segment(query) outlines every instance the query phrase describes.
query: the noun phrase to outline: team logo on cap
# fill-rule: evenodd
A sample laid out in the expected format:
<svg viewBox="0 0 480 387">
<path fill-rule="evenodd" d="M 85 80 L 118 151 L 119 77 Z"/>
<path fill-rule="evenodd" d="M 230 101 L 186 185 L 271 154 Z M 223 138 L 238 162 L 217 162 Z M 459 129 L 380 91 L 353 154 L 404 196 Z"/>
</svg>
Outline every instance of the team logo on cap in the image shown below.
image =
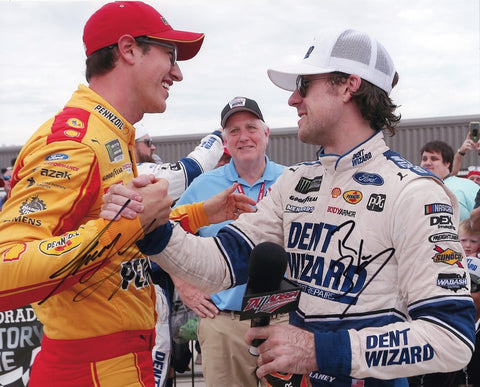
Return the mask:
<svg viewBox="0 0 480 387">
<path fill-rule="evenodd" d="M 239 106 L 245 106 L 246 104 L 246 98 L 241 97 L 237 97 L 233 99 L 229 102 L 229 105 L 232 109 Z"/>
<path fill-rule="evenodd" d="M 307 54 L 306 52 L 304 59 L 307 59 L 310 55 L 314 49 L 314 46 L 312 46 L 307 50 Z"/>
</svg>

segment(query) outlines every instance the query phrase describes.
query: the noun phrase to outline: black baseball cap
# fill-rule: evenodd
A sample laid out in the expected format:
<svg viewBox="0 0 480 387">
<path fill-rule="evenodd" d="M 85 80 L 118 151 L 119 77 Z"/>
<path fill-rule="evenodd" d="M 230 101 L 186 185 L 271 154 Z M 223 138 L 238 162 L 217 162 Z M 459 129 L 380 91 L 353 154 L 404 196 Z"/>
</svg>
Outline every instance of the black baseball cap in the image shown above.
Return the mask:
<svg viewBox="0 0 480 387">
<path fill-rule="evenodd" d="M 232 115 L 238 112 L 245 111 L 249 112 L 253 114 L 263 121 L 264 121 L 263 116 L 258 105 L 254 100 L 244 97 L 235 97 L 225 106 L 221 113 L 221 127 L 224 128 L 227 120 Z"/>
</svg>

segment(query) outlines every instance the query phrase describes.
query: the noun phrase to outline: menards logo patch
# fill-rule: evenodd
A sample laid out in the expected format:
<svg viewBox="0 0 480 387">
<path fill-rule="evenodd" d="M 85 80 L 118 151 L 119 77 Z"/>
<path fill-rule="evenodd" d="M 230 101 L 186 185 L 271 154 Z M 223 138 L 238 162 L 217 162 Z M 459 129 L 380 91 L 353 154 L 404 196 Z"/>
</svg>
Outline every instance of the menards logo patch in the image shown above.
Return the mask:
<svg viewBox="0 0 480 387">
<path fill-rule="evenodd" d="M 81 236 L 78 232 L 69 232 L 60 236 L 49 239 L 40 243 L 39 250 L 44 254 L 54 256 L 59 256 L 66 253 L 71 251 L 76 248 L 81 244 L 83 238 Z"/>
</svg>

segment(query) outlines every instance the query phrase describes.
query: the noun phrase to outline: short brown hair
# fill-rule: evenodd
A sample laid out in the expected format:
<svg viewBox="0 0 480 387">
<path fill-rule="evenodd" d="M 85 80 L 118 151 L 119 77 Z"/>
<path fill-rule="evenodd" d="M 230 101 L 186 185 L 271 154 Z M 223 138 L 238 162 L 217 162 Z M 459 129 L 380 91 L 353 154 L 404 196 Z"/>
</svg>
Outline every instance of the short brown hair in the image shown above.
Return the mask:
<svg viewBox="0 0 480 387">
<path fill-rule="evenodd" d="M 92 53 L 86 60 L 86 79 L 88 83 L 93 76 L 106 74 L 113 69 L 118 58 L 118 45 L 114 44 L 100 49 Z M 144 54 L 148 52 L 150 48 L 150 44 L 140 41 L 136 38 L 144 38 L 142 37 L 135 38 L 137 46 L 141 47 Z"/>
<path fill-rule="evenodd" d="M 432 141 L 427 143 L 421 148 L 420 153 L 422 156 L 424 152 L 436 153 L 440 153 L 442 157 L 443 163 L 449 163 L 449 171 L 451 172 L 452 170 L 454 154 L 452 147 L 445 142 L 438 140 Z"/>
</svg>

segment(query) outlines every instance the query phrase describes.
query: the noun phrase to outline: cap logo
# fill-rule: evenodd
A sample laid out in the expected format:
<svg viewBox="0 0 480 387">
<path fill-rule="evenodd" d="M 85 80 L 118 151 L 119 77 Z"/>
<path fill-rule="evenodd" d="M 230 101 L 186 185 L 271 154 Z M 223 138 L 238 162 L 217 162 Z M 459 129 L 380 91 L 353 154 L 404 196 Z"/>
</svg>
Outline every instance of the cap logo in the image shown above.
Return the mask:
<svg viewBox="0 0 480 387">
<path fill-rule="evenodd" d="M 310 55 L 314 49 L 314 46 L 312 46 L 307 50 L 307 54 L 306 52 L 304 59 L 307 59 Z"/>
<path fill-rule="evenodd" d="M 170 25 L 164 16 L 161 15 L 161 19 L 164 24 L 166 25 Z"/>
<path fill-rule="evenodd" d="M 245 106 L 246 104 L 246 98 L 237 97 L 230 101 L 229 104 L 230 108 L 232 108 L 232 109 L 239 106 Z"/>
</svg>

